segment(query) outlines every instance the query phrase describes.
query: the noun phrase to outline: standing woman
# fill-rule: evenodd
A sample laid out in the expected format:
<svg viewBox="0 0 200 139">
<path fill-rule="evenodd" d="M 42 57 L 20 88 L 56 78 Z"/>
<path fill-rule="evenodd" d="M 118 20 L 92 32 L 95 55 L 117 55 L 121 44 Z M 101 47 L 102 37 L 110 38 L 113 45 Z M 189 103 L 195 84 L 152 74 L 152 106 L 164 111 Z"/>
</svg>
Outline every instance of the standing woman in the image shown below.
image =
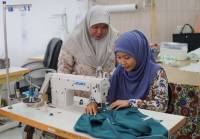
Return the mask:
<svg viewBox="0 0 200 139">
<path fill-rule="evenodd" d="M 95 6 L 90 9 L 81 23 L 76 26 L 74 30 L 64 43 L 59 56 L 58 65 L 58 72 L 73 74 L 82 75 L 95 75 L 97 67 L 101 67 L 104 72 L 110 72 L 114 69 L 115 65 L 114 47 L 114 43 L 117 38 L 118 34 L 110 25 L 110 16 L 108 11 L 104 7 L 100 6 Z"/>
</svg>

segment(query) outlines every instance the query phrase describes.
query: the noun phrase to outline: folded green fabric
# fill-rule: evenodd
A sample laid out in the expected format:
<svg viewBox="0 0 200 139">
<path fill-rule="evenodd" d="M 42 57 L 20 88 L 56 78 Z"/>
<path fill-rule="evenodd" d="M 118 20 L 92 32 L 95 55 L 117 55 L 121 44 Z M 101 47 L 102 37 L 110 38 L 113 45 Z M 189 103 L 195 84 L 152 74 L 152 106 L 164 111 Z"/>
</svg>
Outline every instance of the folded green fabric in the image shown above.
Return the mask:
<svg viewBox="0 0 200 139">
<path fill-rule="evenodd" d="M 168 134 L 166 128 L 163 126 L 157 121 L 143 114 L 136 108 L 127 108 L 125 109 L 116 110 L 108 111 L 103 111 L 94 116 L 86 114 L 83 114 L 76 123 L 74 127 L 75 131 L 83 132 L 95 137 L 99 138 L 108 139 L 161 139 L 166 139 L 168 138 Z"/>
</svg>

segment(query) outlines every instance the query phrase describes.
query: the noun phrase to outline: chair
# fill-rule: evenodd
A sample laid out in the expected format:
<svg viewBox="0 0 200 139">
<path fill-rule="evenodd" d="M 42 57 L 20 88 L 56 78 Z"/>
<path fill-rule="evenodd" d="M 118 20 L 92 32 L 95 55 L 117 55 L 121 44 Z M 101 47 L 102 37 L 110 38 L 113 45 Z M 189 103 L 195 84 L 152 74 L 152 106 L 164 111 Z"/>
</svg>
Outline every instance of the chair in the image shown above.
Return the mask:
<svg viewBox="0 0 200 139">
<path fill-rule="evenodd" d="M 47 67 L 48 68 L 57 70 L 57 66 L 58 58 L 62 44 L 62 40 L 58 38 L 55 38 L 51 39 L 47 47 L 46 54 L 45 52 L 44 62 L 43 60 L 44 67 Z"/>
<path fill-rule="evenodd" d="M 167 108 L 166 113 L 172 113 L 173 111 L 173 106 L 171 105 L 172 103 L 172 90 L 169 84 L 168 85 L 168 104 Z"/>
<path fill-rule="evenodd" d="M 27 63 L 21 66 L 31 69 L 30 70 L 30 72 L 24 75 L 24 79 L 19 81 L 15 84 L 15 94 L 16 92 L 17 88 L 21 95 L 23 93 L 21 92 L 28 91 L 29 89 L 29 87 L 30 83 L 31 83 L 33 87 L 40 89 L 41 86 L 44 80 L 45 74 L 48 72 L 56 72 L 57 68 L 58 57 L 59 55 L 62 44 L 62 40 L 58 38 L 52 38 L 48 44 L 47 47 L 43 61 L 34 61 Z"/>
</svg>

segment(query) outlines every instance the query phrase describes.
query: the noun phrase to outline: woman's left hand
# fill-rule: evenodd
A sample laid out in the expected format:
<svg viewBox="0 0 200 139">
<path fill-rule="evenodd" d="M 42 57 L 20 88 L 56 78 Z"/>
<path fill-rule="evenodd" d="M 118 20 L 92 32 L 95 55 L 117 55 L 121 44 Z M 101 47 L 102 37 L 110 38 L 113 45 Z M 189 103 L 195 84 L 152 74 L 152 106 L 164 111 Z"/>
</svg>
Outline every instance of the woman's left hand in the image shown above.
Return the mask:
<svg viewBox="0 0 200 139">
<path fill-rule="evenodd" d="M 117 100 L 113 102 L 110 106 L 111 109 L 116 109 L 116 110 L 120 108 L 124 108 L 129 107 L 129 101 L 127 100 Z"/>
</svg>

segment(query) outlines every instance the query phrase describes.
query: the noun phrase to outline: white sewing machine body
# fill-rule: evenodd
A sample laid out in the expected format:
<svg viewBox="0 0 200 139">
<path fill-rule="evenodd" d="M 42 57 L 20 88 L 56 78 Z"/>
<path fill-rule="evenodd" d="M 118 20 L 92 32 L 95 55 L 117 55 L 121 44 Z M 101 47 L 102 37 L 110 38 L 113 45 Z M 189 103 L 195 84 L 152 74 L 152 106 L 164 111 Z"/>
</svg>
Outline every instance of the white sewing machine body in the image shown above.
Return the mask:
<svg viewBox="0 0 200 139">
<path fill-rule="evenodd" d="M 50 79 L 51 90 L 52 100 L 52 104 L 57 107 L 61 108 L 65 108 L 68 106 L 73 105 L 74 99 L 74 91 L 77 90 L 90 92 L 92 96 L 98 103 L 105 103 L 106 101 L 106 97 L 108 93 L 109 86 L 110 86 L 108 78 L 99 78 L 92 76 L 74 75 L 70 74 L 58 73 L 49 73 L 51 74 Z M 83 100 L 84 101 L 88 99 Z"/>
</svg>

